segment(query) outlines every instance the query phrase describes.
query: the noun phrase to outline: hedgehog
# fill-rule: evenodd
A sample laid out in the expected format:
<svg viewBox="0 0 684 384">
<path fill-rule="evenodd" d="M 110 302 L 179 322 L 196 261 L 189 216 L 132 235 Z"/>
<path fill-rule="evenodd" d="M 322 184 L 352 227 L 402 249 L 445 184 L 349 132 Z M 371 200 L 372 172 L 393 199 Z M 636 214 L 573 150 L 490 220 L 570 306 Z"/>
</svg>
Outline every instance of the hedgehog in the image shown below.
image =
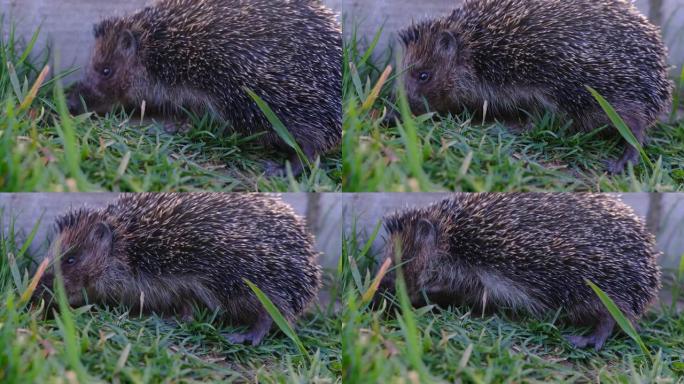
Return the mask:
<svg viewBox="0 0 684 384">
<path fill-rule="evenodd" d="M 316 295 L 321 279 L 321 270 L 317 263 L 312 237 L 306 229 L 304 221 L 294 213 L 291 207 L 275 197 L 257 194 L 222 194 L 218 193 L 158 194 L 126 194 L 102 209 L 84 208 L 73 210 L 57 219 L 54 239 L 46 256 L 60 268 L 68 301 L 71 306 L 80 306 L 88 302 L 115 306 L 120 305 L 142 313 L 155 313 L 165 317 L 176 316 L 186 321 L 192 320 L 194 307 L 204 308 L 221 314 L 221 319 L 236 325 L 248 327 L 246 331 L 226 335 L 227 340 L 233 343 L 259 344 L 272 327 L 272 319 L 244 280 L 251 281 L 265 293 L 290 323 L 294 322 Z M 53 284 L 56 272 L 53 266 L 40 280 L 41 288 L 33 299 L 43 299 Z"/>
<path fill-rule="evenodd" d="M 129 16 L 105 19 L 94 27 L 95 45 L 83 80 L 75 85 L 69 96 L 69 108 L 73 114 L 85 112 L 84 104 L 95 113 L 104 114 L 116 106 L 123 106 L 129 110 L 145 104 L 147 111 L 169 117 L 179 122 L 166 127 L 170 132 L 189 126 L 188 112 L 201 116 L 208 114 L 234 131 L 250 136 L 257 135 L 258 143 L 290 155 L 293 170 L 296 175 L 302 171 L 302 163 L 290 146 L 275 132 L 266 116 L 247 92 L 251 90 L 268 104 L 310 160 L 335 148 L 341 140 L 341 109 L 342 53 L 341 28 L 334 13 L 315 0 L 162 0 Z M 282 167 L 267 163 L 267 171 L 271 174 L 282 172 Z"/>
<path fill-rule="evenodd" d="M 498 311 L 542 317 L 560 310 L 567 324 L 591 326 L 592 334 L 567 336 L 567 340 L 577 348 L 592 346 L 599 351 L 613 331 L 615 322 L 587 282 L 592 282 L 604 291 L 634 324 L 642 316 L 660 288 L 660 273 L 654 236 L 646 228 L 642 220 L 618 198 L 603 194 L 486 193 L 482 194 L 457 194 L 424 208 L 395 213 L 384 218 L 387 239 L 384 256 L 402 263 L 403 274 L 411 301 L 416 307 L 429 302 L 444 306 L 466 305 L 483 314 Z M 390 291 L 394 286 L 394 272 L 383 279 L 381 287 Z"/>
<path fill-rule="evenodd" d="M 442 114 L 468 111 L 504 122 L 514 128 L 531 127 L 530 118 L 550 111 L 568 122 L 573 131 L 592 131 L 608 125 L 600 134 L 605 138 L 617 137 L 618 133 L 588 88 L 593 88 L 611 104 L 627 124 L 639 144 L 644 144 L 647 129 L 655 124 L 658 114 L 667 109 L 673 85 L 669 79 L 665 48 L 658 28 L 654 26 L 627 0 L 468 0 L 449 16 L 415 23 L 399 33 L 403 49 L 403 84 L 412 112 L 419 114 L 431 110 Z M 628 163 L 638 163 L 639 151 L 625 141 L 625 149 L 620 159 L 606 161 L 608 173 L 621 173 Z"/>
</svg>

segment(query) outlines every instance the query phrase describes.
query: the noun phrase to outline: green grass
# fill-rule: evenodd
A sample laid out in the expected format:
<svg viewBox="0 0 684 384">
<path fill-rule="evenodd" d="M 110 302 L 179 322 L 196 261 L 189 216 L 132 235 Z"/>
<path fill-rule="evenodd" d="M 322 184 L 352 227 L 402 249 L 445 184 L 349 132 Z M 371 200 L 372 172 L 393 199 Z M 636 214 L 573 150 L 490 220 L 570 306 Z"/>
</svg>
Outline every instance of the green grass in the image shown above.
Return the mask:
<svg viewBox="0 0 684 384">
<path fill-rule="evenodd" d="M 375 235 L 368 236 L 352 227 L 343 240 L 343 261 L 340 266 L 345 300 L 342 337 L 343 382 L 394 383 L 534 383 L 559 382 L 646 383 L 684 383 L 684 316 L 667 302 L 654 307 L 639 323 L 641 329 L 637 338 L 650 352 L 645 354 L 637 343 L 624 334 L 616 332 L 601 351 L 575 349 L 565 341 L 564 336 L 586 330 L 563 325 L 553 313 L 544 319 L 523 318 L 514 321 L 502 313 L 479 318 L 466 307 L 439 309 L 435 307 L 411 308 L 399 284 L 397 297 L 389 297 L 396 305 L 396 315 L 383 314 L 384 307 L 377 309 L 369 308 L 368 293 L 373 287 L 375 256 L 367 251 Z M 684 284 L 681 274 L 678 281 L 672 279 L 677 273 L 669 270 L 665 275 L 673 291 Z M 366 243 L 361 238 L 370 238 Z"/>
<path fill-rule="evenodd" d="M 29 256 L 22 253 L 15 234 L 11 231 L 6 235 L 0 235 L 0 324 L 0 383 L 91 382 L 169 383 L 202 382 L 318 383 L 339 383 L 341 375 L 339 321 L 334 314 L 334 305 L 322 304 L 314 305 L 311 311 L 297 322 L 294 333 L 287 336 L 280 332 L 272 332 L 259 347 L 229 344 L 220 334 L 230 330 L 211 321 L 213 314 L 199 311 L 195 320 L 190 323 L 181 323 L 153 316 L 131 316 L 123 309 L 91 305 L 61 312 L 55 319 L 45 320 L 45 310 L 33 307 L 20 298 L 29 289 L 30 276 L 26 271 L 32 262 Z M 337 300 L 334 279 L 327 273 L 326 278 L 332 302 Z"/>
<path fill-rule="evenodd" d="M 286 161 L 282 156 L 260 146 L 254 137 L 247 137 L 226 131 L 223 125 L 208 118 L 196 117 L 193 122 L 193 129 L 187 134 L 170 135 L 165 133 L 159 124 L 115 111 L 103 117 L 85 115 L 73 117 L 66 112 L 63 91 L 58 80 L 35 81 L 47 62 L 45 54 L 35 47 L 35 39 L 41 31 L 37 31 L 33 38 L 21 45 L 10 27 L 6 38 L 0 33 L 0 191 L 186 191 L 201 190 L 224 191 L 290 191 L 323 192 L 340 190 L 342 166 L 339 152 L 328 155 L 306 169 L 303 175 L 268 178 L 263 173 L 265 160 Z M 34 84 L 38 86 L 36 94 L 32 94 L 31 89 Z M 4 30 L 2 20 L 0 16 L 0 30 Z M 58 74 L 57 80 L 65 74 Z"/>
<path fill-rule="evenodd" d="M 393 61 L 375 62 L 375 43 L 380 32 L 364 51 L 354 35 L 344 46 L 345 69 L 343 95 L 345 115 L 343 125 L 343 190 L 351 192 L 376 191 L 621 191 L 684 191 L 684 120 L 675 118 L 676 114 L 667 122 L 661 122 L 649 131 L 649 139 L 643 148 L 647 160 L 617 176 L 605 174 L 605 160 L 618 158 L 622 153 L 622 140 L 596 138 L 601 128 L 591 133 L 574 133 L 566 123 L 548 114 L 536 120 L 534 129 L 518 134 L 499 124 L 483 124 L 473 120 L 465 113 L 459 116 L 439 116 L 432 114 L 412 117 L 404 97 L 399 97 L 397 106 L 401 116 L 398 126 L 389 128 L 382 123 L 383 117 L 395 107 L 392 103 L 397 74 L 396 64 L 385 82 L 380 76 Z M 678 79 L 678 95 L 684 90 L 684 75 Z M 676 98 L 677 105 L 681 104 L 681 98 Z"/>
</svg>

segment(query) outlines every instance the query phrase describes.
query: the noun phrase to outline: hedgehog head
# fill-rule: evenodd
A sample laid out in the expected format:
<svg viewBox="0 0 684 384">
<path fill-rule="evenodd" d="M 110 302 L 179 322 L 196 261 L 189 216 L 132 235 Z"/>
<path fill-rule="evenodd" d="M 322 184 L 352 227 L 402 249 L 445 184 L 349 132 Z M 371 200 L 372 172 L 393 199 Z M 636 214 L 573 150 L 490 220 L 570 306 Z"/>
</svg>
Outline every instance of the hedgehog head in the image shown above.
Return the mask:
<svg viewBox="0 0 684 384">
<path fill-rule="evenodd" d="M 464 38 L 452 25 L 450 19 L 443 19 L 414 24 L 399 34 L 404 48 L 403 63 L 403 82 L 411 109 L 415 113 L 423 113 L 427 111 L 426 105 L 433 111 L 444 113 L 455 110 L 460 106 L 457 102 L 460 98 L 456 96 L 460 93 L 467 95 L 468 89 L 473 90 L 472 84 L 475 78 L 469 58 L 469 52 L 464 42 Z"/>
<path fill-rule="evenodd" d="M 430 265 L 446 251 L 440 242 L 440 222 L 417 211 L 403 215 L 391 216 L 385 220 L 385 228 L 388 235 L 384 251 L 384 258 L 390 258 L 395 261 L 394 265 L 400 265 L 411 300 L 414 305 L 418 305 L 422 299 L 421 293 L 425 284 L 423 278 Z M 389 274 L 382 283 L 382 287 L 386 288 L 393 284 L 394 276 Z"/>
<path fill-rule="evenodd" d="M 69 108 L 72 113 L 84 112 L 82 98 L 89 110 L 99 113 L 105 113 L 111 110 L 113 106 L 120 105 L 127 107 L 132 107 L 137 105 L 136 89 L 140 89 L 140 84 L 145 84 L 147 79 L 146 70 L 139 53 L 141 35 L 134 24 L 123 19 L 116 20 L 106 20 L 94 26 L 95 46 L 83 80 L 76 85 L 69 95 L 68 104 Z"/>
<path fill-rule="evenodd" d="M 90 297 L 97 296 L 96 287 L 99 280 L 112 269 L 114 264 L 113 255 L 114 232 L 111 226 L 103 219 L 98 211 L 81 209 L 70 212 L 59 218 L 56 223 L 56 235 L 49 248 L 46 256 L 53 266 L 41 277 L 41 289 L 37 291 L 37 296 L 42 296 L 48 288 L 52 290 L 56 272 L 55 268 L 59 267 L 62 275 L 66 294 L 70 305 L 75 306 L 83 305 L 85 301 L 84 292 Z"/>
</svg>

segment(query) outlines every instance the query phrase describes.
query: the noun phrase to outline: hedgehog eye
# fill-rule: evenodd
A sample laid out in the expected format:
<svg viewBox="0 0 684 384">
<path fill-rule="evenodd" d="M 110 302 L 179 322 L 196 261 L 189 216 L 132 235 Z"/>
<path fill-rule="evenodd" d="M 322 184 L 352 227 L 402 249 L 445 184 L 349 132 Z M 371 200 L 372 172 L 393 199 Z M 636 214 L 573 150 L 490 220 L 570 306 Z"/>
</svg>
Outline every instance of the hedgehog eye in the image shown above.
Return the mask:
<svg viewBox="0 0 684 384">
<path fill-rule="evenodd" d="M 69 265 L 73 265 L 74 264 L 76 260 L 75 257 L 71 256 L 66 259 L 66 263 Z"/>
<path fill-rule="evenodd" d="M 112 73 L 112 69 L 108 67 L 104 67 L 101 72 L 102 76 L 106 78 L 110 77 Z"/>
<path fill-rule="evenodd" d="M 423 83 L 427 82 L 430 80 L 431 76 L 432 75 L 428 72 L 420 72 L 418 76 L 418 80 Z"/>
</svg>

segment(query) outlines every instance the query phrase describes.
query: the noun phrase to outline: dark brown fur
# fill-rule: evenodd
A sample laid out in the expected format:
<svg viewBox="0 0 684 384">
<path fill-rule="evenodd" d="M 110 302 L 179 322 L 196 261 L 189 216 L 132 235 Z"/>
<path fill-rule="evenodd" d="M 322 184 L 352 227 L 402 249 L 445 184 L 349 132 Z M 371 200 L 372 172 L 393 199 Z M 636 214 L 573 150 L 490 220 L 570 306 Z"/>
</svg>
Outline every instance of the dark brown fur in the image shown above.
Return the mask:
<svg viewBox="0 0 684 384">
<path fill-rule="evenodd" d="M 570 336 L 569 340 L 578 347 L 593 345 L 599 350 L 612 332 L 615 322 L 585 280 L 592 281 L 611 297 L 626 316 L 635 323 L 658 293 L 660 275 L 654 238 L 629 207 L 611 196 L 598 194 L 514 194 L 459 194 L 422 209 L 412 209 L 387 217 L 384 222 L 388 233 L 385 257 L 400 260 L 408 292 L 414 305 L 423 305 L 425 296 L 432 301 L 455 305 L 468 304 L 477 312 L 485 313 L 489 310 L 506 310 L 541 315 L 561 309 L 570 323 L 591 325 L 593 332 L 590 336 Z M 383 289 L 392 289 L 394 276 L 390 275 L 383 283 Z"/>
<path fill-rule="evenodd" d="M 517 126 L 526 125 L 527 116 L 549 111 L 573 120 L 575 130 L 590 131 L 612 123 L 586 88 L 593 87 L 616 108 L 640 143 L 644 142 L 647 128 L 654 124 L 659 113 L 666 109 L 670 99 L 672 85 L 667 76 L 666 51 L 657 28 L 649 23 L 630 2 L 622 0 L 469 0 L 448 17 L 426 21 L 413 25 L 400 34 L 406 51 L 402 64 L 405 70 L 404 83 L 413 113 L 423 113 L 428 108 L 439 113 L 461 113 L 464 109 L 481 114 L 486 101 L 488 116 L 503 120 Z M 638 151 L 627 143 L 621 160 L 609 163 L 609 172 L 622 172 L 627 162 L 638 162 Z M 614 137 L 619 132 L 611 128 L 606 135 Z"/>
<path fill-rule="evenodd" d="M 260 287 L 289 321 L 293 322 L 315 296 L 320 283 L 320 269 L 317 264 L 313 241 L 301 219 L 294 214 L 291 208 L 277 199 L 256 194 L 140 194 L 126 195 L 102 210 L 80 209 L 58 218 L 56 236 L 46 257 L 56 261 L 58 256 L 69 304 L 76 307 L 85 303 L 84 290 L 89 302 L 125 306 L 134 311 L 153 312 L 166 316 L 176 314 L 186 320 L 192 318 L 193 306 L 204 307 L 211 311 L 219 311 L 228 322 L 250 326 L 247 332 L 228 335 L 230 341 L 259 343 L 271 328 L 272 320 L 261 304 L 242 279 L 247 279 Z M 45 288 L 53 288 L 54 271 L 44 274 L 41 284 Z"/>
<path fill-rule="evenodd" d="M 341 31 L 333 13 L 314 0 L 162 0 L 149 7 L 127 17 L 107 19 L 96 26 L 94 31 L 96 40 L 90 64 L 82 81 L 78 83 L 70 96 L 70 109 L 74 112 L 82 112 L 81 97 L 92 111 L 107 113 L 115 104 L 137 109 L 145 101 L 147 110 L 177 118 L 187 111 L 201 115 L 207 113 L 239 132 L 249 135 L 262 134 L 258 139 L 264 146 L 279 148 L 292 155 L 293 150 L 277 135 L 266 117 L 244 89 L 249 88 L 266 102 L 287 128 L 310 160 L 336 147 L 341 139 L 341 108 L 342 54 Z M 302 166 L 296 155 L 291 156 L 296 174 Z"/>
</svg>

